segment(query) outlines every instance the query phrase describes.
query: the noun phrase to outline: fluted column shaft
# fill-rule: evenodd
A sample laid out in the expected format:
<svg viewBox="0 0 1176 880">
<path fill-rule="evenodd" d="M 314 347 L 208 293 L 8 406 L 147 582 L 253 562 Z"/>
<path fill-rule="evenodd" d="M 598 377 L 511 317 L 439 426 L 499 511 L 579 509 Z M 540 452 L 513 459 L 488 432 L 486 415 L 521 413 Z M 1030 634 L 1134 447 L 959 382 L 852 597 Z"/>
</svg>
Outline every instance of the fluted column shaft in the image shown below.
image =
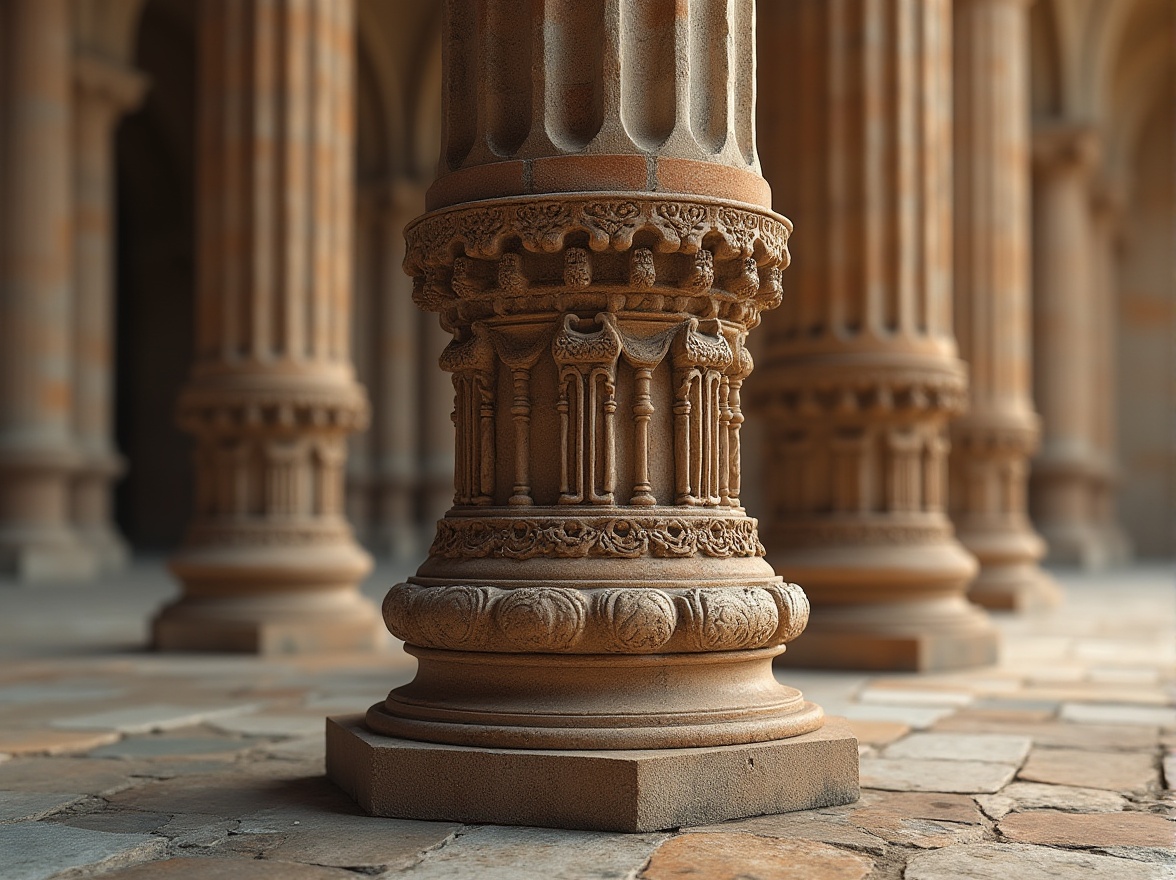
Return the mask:
<svg viewBox="0 0 1176 880">
<path fill-rule="evenodd" d="M 364 425 L 368 414 L 364 392 L 354 379 L 349 350 L 352 242 L 353 8 L 350 0 L 211 0 L 200 5 L 199 222 L 196 361 L 179 405 L 180 423 L 196 437 L 196 508 L 184 546 L 171 565 L 184 587 L 184 597 L 156 618 L 156 642 L 163 648 L 208 648 L 286 652 L 332 648 L 370 648 L 375 644 L 374 612 L 355 589 L 371 562 L 354 541 L 343 511 L 345 435 Z"/>
<path fill-rule="evenodd" d="M 89 575 L 95 564 L 70 525 L 70 482 L 80 460 L 72 429 L 73 233 L 70 151 L 70 109 L 71 87 L 69 9 L 68 0 L 14 0 L 0 8 L 0 172 L 0 254 L 0 572 L 28 580 Z"/>
<path fill-rule="evenodd" d="M 428 213 L 408 225 L 405 264 L 418 306 L 437 314 L 450 339 L 439 364 L 451 377 L 456 440 L 452 506 L 439 524 L 429 556 L 413 578 L 392 588 L 384 603 L 385 622 L 418 660 L 417 677 L 368 711 L 365 731 L 337 729 L 328 746 L 329 773 L 378 813 L 638 830 L 672 825 L 686 816 L 762 813 L 743 790 L 731 793 L 693 758 L 696 748 L 735 747 L 741 766 L 762 765 L 752 746 L 784 751 L 824 725 L 821 710 L 773 678 L 772 661 L 805 626 L 808 605 L 800 588 L 775 576 L 739 499 L 741 386 L 753 367 L 744 342 L 763 312 L 779 305 L 790 223 L 772 212 L 753 143 L 754 0 L 651 0 L 603 3 L 448 0 L 444 29 L 445 96 L 442 174 L 427 194 Z M 438 813 L 435 792 L 415 793 L 416 779 L 438 775 L 417 762 L 393 788 L 371 763 L 373 750 L 395 762 L 410 751 L 404 739 L 451 744 L 489 779 L 507 771 L 511 790 L 487 795 L 445 784 L 449 804 Z M 625 766 L 653 748 L 663 769 L 545 808 L 552 785 L 576 772 L 577 749 L 616 752 L 605 762 Z M 820 758 L 797 769 L 803 795 L 783 775 L 756 778 L 777 810 L 846 799 L 847 765 L 831 770 Z M 721 790 L 724 796 L 698 812 L 696 790 Z M 500 749 L 524 750 L 521 764 Z"/>
<path fill-rule="evenodd" d="M 1090 208 L 1091 180 L 1099 156 L 1095 132 L 1087 126 L 1057 123 L 1036 131 L 1034 146 L 1034 316 L 1035 394 L 1042 417 L 1042 445 L 1033 463 L 1031 479 L 1031 508 L 1033 519 L 1048 544 L 1048 558 L 1054 562 L 1092 565 L 1101 562 L 1101 543 L 1095 527 L 1091 484 L 1101 467 L 1095 441 L 1096 395 L 1090 364 L 1090 347 L 1094 334 L 1095 307 L 1092 215 Z"/>
<path fill-rule="evenodd" d="M 1029 523 L 1027 512 L 1028 459 L 1035 449 L 1040 428 L 1031 397 L 1031 330 L 1029 197 L 1031 158 L 1028 98 L 1028 0 L 956 0 L 954 30 L 955 159 L 954 178 L 954 281 L 955 327 L 961 357 L 969 365 L 969 408 L 952 426 L 950 509 L 959 539 L 980 561 L 980 571 L 968 594 L 973 601 L 994 609 L 1019 609 L 1056 604 L 1061 592 L 1037 564 L 1046 548 Z"/>
<path fill-rule="evenodd" d="M 761 74 L 771 111 L 761 118 L 766 169 L 781 204 L 795 217 L 799 231 L 793 293 L 770 323 L 768 354 L 755 396 L 770 418 L 767 476 L 771 520 L 766 539 L 775 569 L 804 583 L 819 614 L 789 656 L 798 664 L 883 668 L 937 668 L 986 664 L 994 658 L 995 638 L 984 616 L 963 598 L 977 565 L 955 539 L 947 515 L 947 422 L 963 405 L 967 380 L 952 337 L 951 248 L 951 6 L 949 0 L 798 0 L 764 7 L 765 58 Z"/>
<path fill-rule="evenodd" d="M 104 570 L 116 569 L 124 565 L 128 550 L 112 520 L 112 483 L 125 467 L 115 447 L 113 432 L 114 262 L 114 132 L 121 117 L 136 105 L 144 93 L 147 81 L 141 75 L 94 54 L 82 54 L 74 59 L 74 139 L 75 249 L 74 424 L 82 461 L 73 486 L 72 513 L 75 527 Z"/>
</svg>

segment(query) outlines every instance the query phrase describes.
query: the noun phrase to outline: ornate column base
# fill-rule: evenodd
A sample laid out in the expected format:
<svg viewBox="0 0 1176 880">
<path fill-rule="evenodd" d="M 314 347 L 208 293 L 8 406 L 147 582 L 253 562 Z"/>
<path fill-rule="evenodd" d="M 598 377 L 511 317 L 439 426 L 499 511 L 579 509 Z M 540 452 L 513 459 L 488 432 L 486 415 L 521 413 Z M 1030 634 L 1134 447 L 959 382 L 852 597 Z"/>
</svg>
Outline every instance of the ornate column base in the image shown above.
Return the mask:
<svg viewBox="0 0 1176 880">
<path fill-rule="evenodd" d="M 838 541 L 835 546 L 786 549 L 773 555 L 776 570 L 803 581 L 814 610 L 806 631 L 790 646 L 782 665 L 794 667 L 904 671 L 935 671 L 979 667 L 997 662 L 998 636 L 984 613 L 961 597 L 976 571 L 976 561 L 954 540 L 890 543 Z"/>
<path fill-rule="evenodd" d="M 91 456 L 74 481 L 72 488 L 72 505 L 75 528 L 79 539 L 92 555 L 100 572 L 116 572 L 125 568 L 131 555 L 129 546 L 110 519 L 112 484 L 126 470 L 122 457 L 112 453 Z"/>
<path fill-rule="evenodd" d="M 158 650 L 250 653 L 264 655 L 376 650 L 384 643 L 383 625 L 375 605 L 358 593 L 355 586 L 371 569 L 371 558 L 351 542 L 334 547 L 290 546 L 260 547 L 207 546 L 184 549 L 171 563 L 171 572 L 184 583 L 184 596 L 161 610 L 152 623 L 153 647 Z"/>
<path fill-rule="evenodd" d="M 22 582 L 42 582 L 84 580 L 94 577 L 97 572 L 97 560 L 75 530 L 63 524 L 68 521 L 68 476 L 77 466 L 76 455 L 67 451 L 45 451 L 36 453 L 9 453 L 0 466 L 0 573 Z"/>
<path fill-rule="evenodd" d="M 567 828 L 633 833 L 704 824 L 750 816 L 816 808 L 853 802 L 859 797 L 857 741 L 843 719 L 827 718 L 820 730 L 782 740 L 740 745 L 669 749 L 579 751 L 522 749 L 489 749 L 411 741 L 371 733 L 361 715 L 330 717 L 327 724 L 327 775 L 370 814 L 382 817 Z"/>
</svg>

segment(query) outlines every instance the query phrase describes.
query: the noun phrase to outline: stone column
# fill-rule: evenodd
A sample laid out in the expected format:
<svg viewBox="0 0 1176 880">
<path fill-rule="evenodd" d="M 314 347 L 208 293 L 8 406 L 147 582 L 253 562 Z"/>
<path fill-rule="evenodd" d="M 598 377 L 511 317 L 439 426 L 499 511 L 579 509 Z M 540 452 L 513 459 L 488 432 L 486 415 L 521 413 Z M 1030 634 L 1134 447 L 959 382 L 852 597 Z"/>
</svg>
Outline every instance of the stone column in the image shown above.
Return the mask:
<svg viewBox="0 0 1176 880">
<path fill-rule="evenodd" d="M 137 105 L 146 89 L 144 76 L 95 54 L 81 54 L 74 59 L 74 110 L 73 123 L 75 216 L 74 245 L 75 334 L 74 343 L 74 426 L 82 459 L 72 490 L 72 514 L 75 527 L 102 570 L 117 570 L 126 563 L 128 548 L 112 520 L 112 483 L 122 472 L 125 464 L 115 448 L 113 432 L 114 254 L 114 131 L 122 116 Z"/>
<path fill-rule="evenodd" d="M 1038 566 L 1046 546 L 1029 523 L 1027 509 L 1028 460 L 1036 448 L 1040 428 L 1031 397 L 1030 168 L 1028 49 L 1028 0 L 956 0 L 954 28 L 954 286 L 955 326 L 961 357 L 969 366 L 969 405 L 967 413 L 953 422 L 949 497 L 952 518 L 961 542 L 980 561 L 980 571 L 969 592 L 969 599 L 990 609 L 1015 610 L 1056 605 L 1061 599 L 1060 587 Z"/>
<path fill-rule="evenodd" d="M 1034 318 L 1035 396 L 1042 415 L 1042 445 L 1033 463 L 1031 505 L 1034 521 L 1046 540 L 1051 563 L 1097 565 L 1104 561 L 1101 537 L 1094 523 L 1094 501 L 1091 488 L 1101 467 L 1095 447 L 1096 391 L 1091 348 L 1095 320 L 1093 238 L 1090 198 L 1092 174 L 1098 159 L 1098 144 L 1093 128 L 1059 122 L 1041 128 L 1035 133 L 1034 224 Z"/>
<path fill-rule="evenodd" d="M 857 0 L 838 3 L 800 0 L 764 6 L 763 17 L 773 48 L 760 72 L 771 110 L 762 117 L 768 177 L 798 223 L 796 274 L 786 306 L 771 319 L 766 366 L 755 393 L 770 415 L 766 472 L 771 520 L 766 541 L 775 570 L 804 584 L 817 614 L 786 660 L 815 666 L 922 670 L 984 665 L 995 661 L 996 636 L 984 614 L 964 598 L 977 564 L 954 537 L 947 513 L 948 418 L 962 410 L 966 395 L 966 371 L 956 352 L 952 329 L 950 0 Z"/>
<path fill-rule="evenodd" d="M 87 577 L 95 572 L 95 561 L 70 524 L 70 484 L 80 459 L 72 428 L 73 388 L 73 217 L 70 141 L 71 72 L 69 3 L 65 0 L 12 0 L 0 7 L 0 574 L 31 580 Z"/>
<path fill-rule="evenodd" d="M 427 213 L 408 227 L 406 263 L 418 305 L 437 313 L 452 338 L 440 361 L 456 389 L 456 497 L 417 576 L 392 588 L 384 603 L 385 621 L 419 662 L 417 677 L 360 718 L 334 719 L 328 731 L 328 773 L 370 812 L 390 816 L 638 831 L 842 802 L 856 798 L 856 750 L 845 730 L 772 676 L 772 661 L 804 627 L 808 608 L 802 590 L 775 577 L 739 497 L 740 386 L 753 367 L 743 341 L 764 310 L 778 305 L 790 223 L 771 211 L 754 144 L 754 1 L 587 3 L 452 0 L 446 3 L 443 174 L 428 192 Z"/>
<path fill-rule="evenodd" d="M 180 423 L 196 437 L 196 508 L 185 544 L 171 563 L 184 595 L 155 619 L 155 642 L 159 648 L 287 652 L 371 648 L 377 644 L 376 614 L 355 588 L 370 567 L 370 558 L 357 546 L 343 512 L 346 436 L 366 423 L 368 402 L 354 378 L 349 352 L 351 267 L 353 110 L 352 94 L 353 8 L 349 0 L 209 0 L 200 4 L 200 179 L 196 363 L 179 405 Z"/>
<path fill-rule="evenodd" d="M 1129 560 L 1132 552 L 1131 543 L 1118 520 L 1116 497 L 1120 480 L 1117 395 L 1118 391 L 1117 348 L 1119 336 L 1118 297 L 1119 292 L 1117 264 L 1121 240 L 1125 198 L 1119 188 L 1105 177 L 1095 181 L 1092 203 L 1092 245 L 1090 256 L 1093 266 L 1091 274 L 1093 315 L 1090 363 L 1094 396 L 1093 437 L 1097 466 L 1092 474 L 1090 487 L 1093 524 L 1100 544 L 1099 556 L 1107 564 L 1123 564 Z"/>
</svg>

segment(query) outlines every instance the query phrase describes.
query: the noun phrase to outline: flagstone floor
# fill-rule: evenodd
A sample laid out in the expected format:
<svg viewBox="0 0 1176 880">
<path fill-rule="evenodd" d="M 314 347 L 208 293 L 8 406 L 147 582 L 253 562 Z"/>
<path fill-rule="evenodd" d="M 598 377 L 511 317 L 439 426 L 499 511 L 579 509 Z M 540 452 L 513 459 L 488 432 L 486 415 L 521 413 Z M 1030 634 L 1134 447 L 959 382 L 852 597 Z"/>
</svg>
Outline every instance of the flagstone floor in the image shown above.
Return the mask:
<svg viewBox="0 0 1176 880">
<path fill-rule="evenodd" d="M 853 724 L 861 741 L 862 799 L 854 805 L 653 834 L 627 835 L 376 819 L 364 816 L 323 777 L 323 717 L 362 710 L 412 675 L 413 662 L 390 640 L 383 656 L 278 659 L 154 654 L 142 650 L 149 613 L 175 591 L 158 563 L 142 562 L 115 581 L 82 587 L 20 587 L 0 581 L 0 879 L 19 880 L 64 877 L 309 880 L 358 877 L 475 880 L 579 880 L 584 877 L 653 880 L 999 880 L 1176 878 L 1176 591 L 1171 570 L 1155 566 L 1091 575 L 1061 574 L 1068 600 L 1057 612 L 997 619 L 1004 638 L 1000 665 L 965 673 L 914 676 L 782 671 L 780 677 Z M 381 567 L 366 589 L 378 598 L 399 572 Z"/>
</svg>

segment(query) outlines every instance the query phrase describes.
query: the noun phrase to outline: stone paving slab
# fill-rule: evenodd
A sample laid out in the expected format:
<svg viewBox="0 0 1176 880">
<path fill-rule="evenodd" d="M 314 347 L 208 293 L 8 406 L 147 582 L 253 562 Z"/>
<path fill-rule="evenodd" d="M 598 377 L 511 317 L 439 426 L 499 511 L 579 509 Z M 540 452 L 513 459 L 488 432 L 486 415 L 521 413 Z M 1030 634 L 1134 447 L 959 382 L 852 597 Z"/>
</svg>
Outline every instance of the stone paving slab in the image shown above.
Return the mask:
<svg viewBox="0 0 1176 880">
<path fill-rule="evenodd" d="M 141 834 L 113 834 L 39 822 L 0 825 L 0 853 L 4 853 L 3 876 L 6 880 L 49 880 L 71 869 L 88 868 L 94 870 L 117 867 L 135 861 L 153 858 L 163 853 L 166 843 L 165 839 Z"/>
<path fill-rule="evenodd" d="M 77 793 L 51 792 L 0 791 L 0 823 L 37 820 L 67 808 L 85 799 L 86 795 Z"/>
<path fill-rule="evenodd" d="M 861 763 L 861 784 L 863 788 L 875 788 L 896 791 L 992 794 L 998 791 L 1013 778 L 1017 771 L 1017 765 L 974 761 L 939 760 L 904 758 L 862 758 Z"/>
<path fill-rule="evenodd" d="M 236 860 L 201 858 L 176 858 L 142 864 L 103 874 L 103 880 L 186 880 L 349 880 L 356 880 L 357 876 L 354 872 L 288 862 L 243 861 Z"/>
<path fill-rule="evenodd" d="M 1028 737 L 991 734 L 914 733 L 883 750 L 882 755 L 887 758 L 908 758 L 969 761 L 1020 765 L 1029 753 L 1032 743 Z"/>
<path fill-rule="evenodd" d="M 994 795 L 978 795 L 975 799 L 988 817 L 998 821 L 1010 812 L 1043 808 L 1051 808 L 1082 813 L 1114 812 L 1125 809 L 1128 804 L 1128 799 L 1116 792 L 1097 789 L 1026 782 L 1013 782 Z"/>
<path fill-rule="evenodd" d="M 65 730 L 114 730 L 126 735 L 150 733 L 191 726 L 224 717 L 252 712 L 259 708 L 254 704 L 208 708 L 201 708 L 164 704 L 152 704 L 118 709 L 86 715 L 63 718 L 53 723 L 54 727 Z"/>
<path fill-rule="evenodd" d="M 1051 810 L 1034 810 L 1014 813 L 999 823 L 998 830 L 1004 838 L 1015 842 L 1086 848 L 1123 846 L 1138 847 L 1164 847 L 1173 849 L 1176 856 L 1176 822 L 1154 814 L 1136 811 L 1101 814 L 1070 813 Z"/>
<path fill-rule="evenodd" d="M 639 877 L 643 880 L 767 880 L 864 880 L 873 869 L 873 861 L 866 857 L 813 841 L 770 841 L 745 833 L 715 833 L 681 836 L 667 842 L 656 851 Z"/>
<path fill-rule="evenodd" d="M 903 880 L 1058 880 L 1071 878 L 1085 880 L 1171 880 L 1176 877 L 1176 868 L 1134 862 L 1120 858 L 1027 845 L 978 844 L 917 854 L 908 860 Z"/>
<path fill-rule="evenodd" d="M 1115 704 L 1079 703 L 1066 703 L 1061 708 L 1061 718 L 1067 721 L 1083 723 L 1149 725 L 1165 725 L 1176 724 L 1176 709 L 1165 706 L 1136 706 Z M 1164 699 L 1161 693 L 1157 698 Z"/>
<path fill-rule="evenodd" d="M 39 727 L 28 729 L 0 730 L 0 751 L 11 756 L 18 755 L 59 755 L 85 752 L 95 748 L 117 742 L 121 735 L 115 731 L 66 731 Z"/>
<path fill-rule="evenodd" d="M 1159 778 L 1154 755 L 1146 753 L 1123 753 L 1091 751 L 1072 749 L 1034 748 L 1018 778 L 1028 781 L 1122 792 L 1139 792 L 1158 785 Z"/>
<path fill-rule="evenodd" d="M 254 747 L 255 743 L 222 738 L 198 737 L 149 737 L 131 737 L 109 745 L 102 746 L 89 752 L 88 756 L 92 758 L 109 758 L 146 759 L 164 757 L 189 756 L 205 756 L 224 753 L 236 754 Z"/>
</svg>

